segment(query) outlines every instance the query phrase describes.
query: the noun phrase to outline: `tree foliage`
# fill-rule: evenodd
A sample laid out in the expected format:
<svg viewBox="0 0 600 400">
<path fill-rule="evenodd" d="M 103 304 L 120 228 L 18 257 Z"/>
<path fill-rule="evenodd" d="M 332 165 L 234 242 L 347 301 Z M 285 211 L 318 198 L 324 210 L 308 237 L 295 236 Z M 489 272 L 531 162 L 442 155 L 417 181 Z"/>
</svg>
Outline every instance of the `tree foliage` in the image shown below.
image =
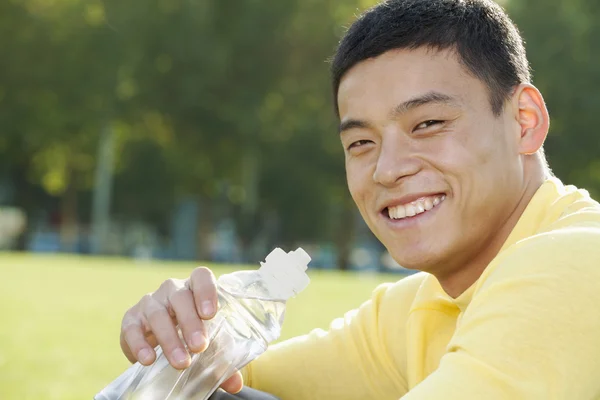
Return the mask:
<svg viewBox="0 0 600 400">
<path fill-rule="evenodd" d="M 7 0 L 0 3 L 0 174 L 16 185 L 17 203 L 29 211 L 58 206 L 72 223 L 88 220 L 99 137 L 108 128 L 115 135 L 117 153 L 112 211 L 114 215 L 166 227 L 173 207 L 183 198 L 194 198 L 203 203 L 210 216 L 233 215 L 245 244 L 250 245 L 256 233 L 275 220 L 272 233 L 280 243 L 351 240 L 353 213 L 345 183 L 342 152 L 333 114 L 327 61 L 344 29 L 359 11 L 372 4 L 374 0 L 289 0 L 278 2 L 259 0 L 130 0 Z M 600 194 L 600 166 L 597 135 L 600 101 L 600 41 L 600 3 L 593 0 L 514 0 L 506 5 L 526 37 L 536 84 L 545 95 L 552 117 L 552 129 L 547 148 L 551 165 L 560 177 Z"/>
<path fill-rule="evenodd" d="M 526 41 L 528 56 L 532 65 L 534 82 L 546 99 L 551 118 L 551 127 L 550 134 L 545 146 L 550 165 L 556 174 L 566 182 L 587 188 L 596 195 L 600 195 L 600 160 L 599 156 L 600 142 L 597 130 L 600 120 L 600 74 L 598 70 L 600 57 L 600 2 L 593 0 L 575 0 L 566 2 L 558 0 L 514 0 L 507 3 L 508 11 L 519 27 Z"/>
</svg>

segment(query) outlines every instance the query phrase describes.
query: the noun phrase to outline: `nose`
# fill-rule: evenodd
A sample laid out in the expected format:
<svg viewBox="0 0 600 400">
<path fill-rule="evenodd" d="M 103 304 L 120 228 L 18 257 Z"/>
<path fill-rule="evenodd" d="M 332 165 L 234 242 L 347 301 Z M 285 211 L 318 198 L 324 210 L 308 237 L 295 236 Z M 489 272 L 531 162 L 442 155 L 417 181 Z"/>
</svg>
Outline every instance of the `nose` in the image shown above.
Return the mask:
<svg viewBox="0 0 600 400">
<path fill-rule="evenodd" d="M 403 178 L 417 174 L 421 168 L 419 160 L 413 156 L 410 148 L 410 144 L 408 140 L 402 140 L 400 135 L 392 135 L 382 138 L 382 141 L 376 167 L 373 176 L 374 181 L 384 186 L 389 187 L 397 185 Z"/>
</svg>

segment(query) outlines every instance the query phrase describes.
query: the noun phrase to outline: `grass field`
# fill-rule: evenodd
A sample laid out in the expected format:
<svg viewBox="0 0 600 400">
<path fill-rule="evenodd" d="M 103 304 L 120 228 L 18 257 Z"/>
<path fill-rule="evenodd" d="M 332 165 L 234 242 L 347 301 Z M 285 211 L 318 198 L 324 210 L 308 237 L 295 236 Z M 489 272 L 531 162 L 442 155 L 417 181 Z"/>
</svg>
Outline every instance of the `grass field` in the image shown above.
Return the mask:
<svg viewBox="0 0 600 400">
<path fill-rule="evenodd" d="M 120 322 L 123 312 L 144 294 L 157 288 L 168 277 L 185 278 L 195 265 L 191 263 L 154 263 L 138 264 L 130 260 L 121 259 L 15 254 L 0 254 L 0 400 L 88 400 L 129 365 L 120 352 L 118 341 Z M 331 320 L 366 300 L 375 286 L 383 281 L 398 280 L 398 276 L 372 275 L 314 271 L 310 273 L 312 282 L 306 291 L 289 303 L 282 338 L 298 335 L 317 327 L 326 328 Z M 240 268 L 233 266 L 213 266 L 217 275 Z"/>
</svg>

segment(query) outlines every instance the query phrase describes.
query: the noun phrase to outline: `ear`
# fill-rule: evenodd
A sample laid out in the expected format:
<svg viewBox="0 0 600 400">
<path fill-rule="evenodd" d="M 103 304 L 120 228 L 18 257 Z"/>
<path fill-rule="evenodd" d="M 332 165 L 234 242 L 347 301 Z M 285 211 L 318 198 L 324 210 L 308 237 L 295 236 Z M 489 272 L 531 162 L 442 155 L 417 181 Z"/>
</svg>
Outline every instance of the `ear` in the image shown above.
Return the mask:
<svg viewBox="0 0 600 400">
<path fill-rule="evenodd" d="M 520 128 L 519 149 L 519 153 L 525 155 L 531 155 L 537 152 L 542 146 L 547 136 L 549 128 L 549 115 L 543 97 L 537 88 L 530 84 L 521 84 L 516 89 L 513 96 L 515 108 L 515 115 Z"/>
</svg>

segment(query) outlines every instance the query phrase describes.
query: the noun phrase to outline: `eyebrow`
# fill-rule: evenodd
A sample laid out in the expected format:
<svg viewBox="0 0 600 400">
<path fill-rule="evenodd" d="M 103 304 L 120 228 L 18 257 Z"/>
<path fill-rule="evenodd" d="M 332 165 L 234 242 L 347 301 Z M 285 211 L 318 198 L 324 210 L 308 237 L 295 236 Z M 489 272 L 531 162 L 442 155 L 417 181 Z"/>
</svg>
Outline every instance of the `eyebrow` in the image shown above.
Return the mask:
<svg viewBox="0 0 600 400">
<path fill-rule="evenodd" d="M 349 119 L 340 123 L 339 130 L 340 135 L 346 131 L 357 128 L 370 128 L 371 126 L 370 124 L 364 121 L 360 120 L 353 119 Z"/>
<path fill-rule="evenodd" d="M 392 114 L 395 117 L 397 117 L 408 112 L 413 109 L 424 105 L 431 104 L 443 104 L 452 106 L 457 107 L 459 102 L 456 98 L 446 94 L 434 91 L 427 92 L 423 95 L 410 99 L 396 106 Z"/>
<path fill-rule="evenodd" d="M 444 104 L 456 107 L 458 107 L 459 102 L 456 98 L 446 94 L 434 91 L 431 91 L 403 102 L 395 107 L 391 114 L 392 118 L 396 118 L 416 108 L 430 104 Z M 369 128 L 372 126 L 367 122 L 362 120 L 350 119 L 340 123 L 339 130 L 340 134 L 348 130 L 356 128 Z"/>
</svg>

